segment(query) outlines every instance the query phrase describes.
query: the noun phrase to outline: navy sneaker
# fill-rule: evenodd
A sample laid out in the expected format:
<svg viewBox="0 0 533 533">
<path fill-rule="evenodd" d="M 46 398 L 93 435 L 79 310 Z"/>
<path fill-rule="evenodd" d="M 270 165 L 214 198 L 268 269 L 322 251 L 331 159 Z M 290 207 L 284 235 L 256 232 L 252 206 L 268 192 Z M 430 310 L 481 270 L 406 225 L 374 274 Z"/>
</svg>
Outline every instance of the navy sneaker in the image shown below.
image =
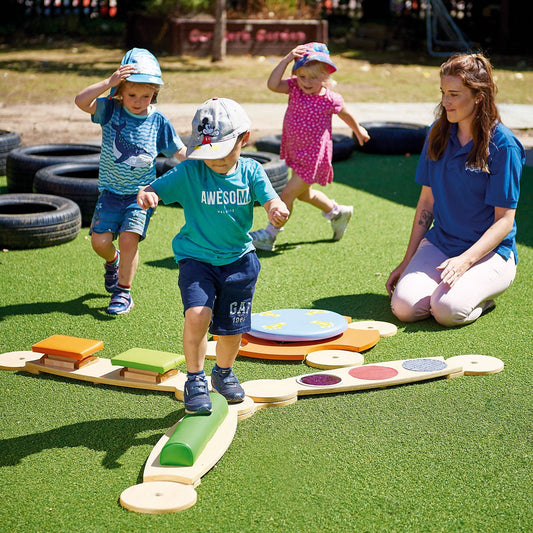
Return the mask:
<svg viewBox="0 0 533 533">
<path fill-rule="evenodd" d="M 245 397 L 245 393 L 236 376 L 232 370 L 226 371 L 221 371 L 216 366 L 213 369 L 211 376 L 211 383 L 214 389 L 226 398 L 227 402 L 230 404 L 239 403 L 243 401 Z"/>
<path fill-rule="evenodd" d="M 117 250 L 118 257 L 116 263 L 110 263 L 106 262 L 104 265 L 105 271 L 104 276 L 105 290 L 110 293 L 113 293 L 118 283 L 119 275 L 119 266 L 120 252 Z"/>
<path fill-rule="evenodd" d="M 110 303 L 106 311 L 108 314 L 115 315 L 123 314 L 127 313 L 132 309 L 134 305 L 130 292 L 126 291 L 116 288 L 111 298 Z"/>
<path fill-rule="evenodd" d="M 185 412 L 189 414 L 208 415 L 212 413 L 212 405 L 208 390 L 207 380 L 203 377 L 197 376 L 192 376 L 187 378 L 184 388 L 184 396 Z"/>
</svg>

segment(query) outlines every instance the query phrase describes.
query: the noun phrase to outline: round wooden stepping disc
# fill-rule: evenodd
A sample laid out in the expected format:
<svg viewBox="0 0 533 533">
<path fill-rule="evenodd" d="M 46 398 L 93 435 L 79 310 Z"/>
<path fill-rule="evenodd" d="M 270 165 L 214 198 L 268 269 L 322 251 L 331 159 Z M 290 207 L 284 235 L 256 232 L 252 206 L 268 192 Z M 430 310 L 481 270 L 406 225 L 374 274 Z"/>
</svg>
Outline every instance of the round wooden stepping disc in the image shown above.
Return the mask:
<svg viewBox="0 0 533 533">
<path fill-rule="evenodd" d="M 143 483 L 130 487 L 122 492 L 120 496 L 120 502 L 122 506 L 129 510 L 141 513 L 154 514 L 172 513 L 186 509 L 194 505 L 197 500 L 197 493 L 193 486 L 175 482 L 163 481 L 155 481 Z"/>
<path fill-rule="evenodd" d="M 259 402 L 255 404 L 257 410 L 274 407 L 282 407 L 293 404 L 294 402 L 295 404 L 298 399 L 299 398 L 296 396 L 287 400 L 276 402 Z"/>
<path fill-rule="evenodd" d="M 446 359 L 446 363 L 451 366 L 462 366 L 465 375 L 481 375 L 497 373 L 503 370 L 504 366 L 503 361 L 495 357 L 483 355 L 469 354 L 467 355 L 462 355 L 456 356 Z"/>
<path fill-rule="evenodd" d="M 207 341 L 207 346 L 206 359 L 211 360 L 217 359 L 216 358 L 216 349 L 217 341 L 215 340 L 211 340 Z"/>
<path fill-rule="evenodd" d="M 364 357 L 361 353 L 344 350 L 333 350 L 318 350 L 307 354 L 305 361 L 308 366 L 321 369 L 332 369 L 344 367 L 348 367 L 362 365 L 364 362 Z"/>
<path fill-rule="evenodd" d="M 42 353 L 38 353 L 33 351 L 16 351 L 4 353 L 0 355 L 0 369 L 11 370 L 24 369 L 27 361 L 38 361 L 43 355 Z"/>
<path fill-rule="evenodd" d="M 331 311 L 314 309 L 279 309 L 253 314 L 251 318 L 251 329 L 249 334 L 258 338 L 282 342 L 293 342 L 312 341 L 331 338 L 341 334 L 347 329 L 348 323 L 346 318 L 339 314 Z"/>
<path fill-rule="evenodd" d="M 391 323 L 386 322 L 369 320 L 370 321 L 358 321 L 349 323 L 348 326 L 349 328 L 363 330 L 378 330 L 381 337 L 386 337 L 395 335 L 397 332 L 397 326 Z"/>
<path fill-rule="evenodd" d="M 262 379 L 245 382 L 241 384 L 247 396 L 249 396 L 256 402 L 279 402 L 292 399 L 298 396 L 298 390 L 295 382 L 289 381 L 270 379 Z"/>
<path fill-rule="evenodd" d="M 249 414 L 252 414 L 255 409 L 255 403 L 253 399 L 249 396 L 245 396 L 243 402 L 235 404 L 228 404 L 228 408 L 231 410 L 236 410 L 239 418 Z"/>
</svg>

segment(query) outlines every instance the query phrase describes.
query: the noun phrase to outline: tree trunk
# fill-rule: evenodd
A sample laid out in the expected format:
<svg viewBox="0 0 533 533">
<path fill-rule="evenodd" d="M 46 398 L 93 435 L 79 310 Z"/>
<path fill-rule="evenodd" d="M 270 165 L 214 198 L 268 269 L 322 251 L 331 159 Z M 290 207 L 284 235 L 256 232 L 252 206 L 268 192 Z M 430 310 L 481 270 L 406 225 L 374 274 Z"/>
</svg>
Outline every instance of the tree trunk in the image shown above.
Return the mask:
<svg viewBox="0 0 533 533">
<path fill-rule="evenodd" d="M 225 37 L 226 33 L 226 22 L 227 18 L 226 5 L 226 0 L 216 0 L 216 16 L 213 39 L 213 51 L 212 60 L 213 62 L 224 61 L 226 57 L 226 41 Z"/>
</svg>

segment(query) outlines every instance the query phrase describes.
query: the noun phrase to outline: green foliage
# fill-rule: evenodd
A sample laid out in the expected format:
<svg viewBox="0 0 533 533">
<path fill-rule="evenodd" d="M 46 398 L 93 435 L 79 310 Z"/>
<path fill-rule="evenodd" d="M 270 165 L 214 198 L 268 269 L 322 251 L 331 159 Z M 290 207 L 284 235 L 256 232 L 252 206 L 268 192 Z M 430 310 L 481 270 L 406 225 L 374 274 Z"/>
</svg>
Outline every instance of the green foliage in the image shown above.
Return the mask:
<svg viewBox="0 0 533 533">
<path fill-rule="evenodd" d="M 145 0 L 143 9 L 147 14 L 154 15 L 184 16 L 188 16 L 207 11 L 207 13 L 211 11 L 214 3 L 210 0 Z"/>
</svg>

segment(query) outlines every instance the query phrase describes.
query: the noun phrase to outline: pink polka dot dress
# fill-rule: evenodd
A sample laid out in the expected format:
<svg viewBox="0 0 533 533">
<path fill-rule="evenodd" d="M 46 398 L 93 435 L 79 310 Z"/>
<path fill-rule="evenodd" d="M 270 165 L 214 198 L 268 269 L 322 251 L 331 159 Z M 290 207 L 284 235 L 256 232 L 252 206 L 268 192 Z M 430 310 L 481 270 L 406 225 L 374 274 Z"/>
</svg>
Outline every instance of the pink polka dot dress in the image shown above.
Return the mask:
<svg viewBox="0 0 533 533">
<path fill-rule="evenodd" d="M 308 95 L 299 88 L 295 77 L 288 79 L 289 87 L 288 107 L 284 119 L 280 150 L 280 156 L 286 163 L 301 179 L 310 184 L 316 183 L 324 186 L 333 181 L 332 152 L 332 115 L 340 112 L 344 105 L 342 95 L 327 89 L 324 95 Z"/>
</svg>

